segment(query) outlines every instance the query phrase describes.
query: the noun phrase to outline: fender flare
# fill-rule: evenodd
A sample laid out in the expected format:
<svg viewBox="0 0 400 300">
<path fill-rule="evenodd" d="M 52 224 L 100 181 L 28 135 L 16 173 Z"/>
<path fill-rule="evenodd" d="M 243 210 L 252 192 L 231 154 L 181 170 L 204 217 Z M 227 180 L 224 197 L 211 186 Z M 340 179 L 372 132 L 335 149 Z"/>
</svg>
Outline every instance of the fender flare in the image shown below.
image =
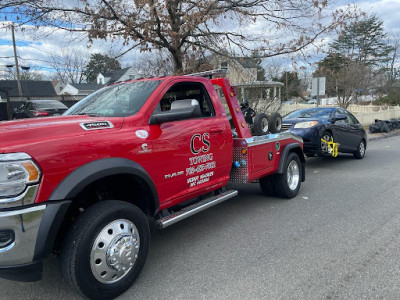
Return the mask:
<svg viewBox="0 0 400 300">
<path fill-rule="evenodd" d="M 290 152 L 294 152 L 299 156 L 301 163 L 301 181 L 304 182 L 305 180 L 305 159 L 303 151 L 300 144 L 296 143 L 292 143 L 285 145 L 281 152 L 280 159 L 278 166 L 277 172 L 275 173 L 282 174 L 283 172 L 284 165 Z"/>
<path fill-rule="evenodd" d="M 154 184 L 151 178 L 144 168 L 135 162 L 124 158 L 107 158 L 90 162 L 78 168 L 65 177 L 52 193 L 47 202 L 47 206 L 41 222 L 35 248 L 34 260 L 39 261 L 45 257 L 51 252 L 55 239 L 64 217 L 73 199 L 83 188 L 99 179 L 109 176 L 121 174 L 129 174 L 138 177 L 145 182 L 148 186 L 154 202 L 155 214 L 159 208 L 158 194 Z"/>
<path fill-rule="evenodd" d="M 73 198 L 84 188 L 90 184 L 102 178 L 114 175 L 127 174 L 136 176 L 145 182 L 149 186 L 154 203 L 155 211 L 158 211 L 159 206 L 158 195 L 155 185 L 149 174 L 147 172 L 141 165 L 131 160 L 123 158 L 107 158 L 90 162 L 76 169 L 63 179 L 61 183 L 54 190 L 49 198 L 49 201 L 60 200 L 68 200 Z"/>
</svg>

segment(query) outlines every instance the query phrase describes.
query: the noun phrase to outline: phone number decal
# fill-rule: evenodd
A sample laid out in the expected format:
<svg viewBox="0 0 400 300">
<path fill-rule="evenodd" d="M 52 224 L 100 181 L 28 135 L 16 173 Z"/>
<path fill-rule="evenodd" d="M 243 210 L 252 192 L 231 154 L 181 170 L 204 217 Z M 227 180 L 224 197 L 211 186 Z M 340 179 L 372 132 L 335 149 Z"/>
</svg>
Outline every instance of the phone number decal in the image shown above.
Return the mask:
<svg viewBox="0 0 400 300">
<path fill-rule="evenodd" d="M 186 176 L 200 173 L 204 171 L 211 170 L 215 168 L 216 168 L 216 162 L 214 161 L 209 162 L 204 164 L 200 164 L 196 166 L 193 166 L 186 168 Z"/>
</svg>

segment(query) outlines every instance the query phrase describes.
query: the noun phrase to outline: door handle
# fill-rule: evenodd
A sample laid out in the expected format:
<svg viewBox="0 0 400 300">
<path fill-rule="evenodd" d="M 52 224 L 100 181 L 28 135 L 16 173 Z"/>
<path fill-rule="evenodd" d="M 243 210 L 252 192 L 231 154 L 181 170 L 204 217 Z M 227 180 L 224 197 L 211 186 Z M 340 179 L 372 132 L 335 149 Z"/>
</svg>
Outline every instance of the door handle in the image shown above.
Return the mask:
<svg viewBox="0 0 400 300">
<path fill-rule="evenodd" d="M 214 128 L 210 129 L 210 132 L 213 133 L 219 133 L 223 132 L 223 129 L 221 128 Z"/>
</svg>

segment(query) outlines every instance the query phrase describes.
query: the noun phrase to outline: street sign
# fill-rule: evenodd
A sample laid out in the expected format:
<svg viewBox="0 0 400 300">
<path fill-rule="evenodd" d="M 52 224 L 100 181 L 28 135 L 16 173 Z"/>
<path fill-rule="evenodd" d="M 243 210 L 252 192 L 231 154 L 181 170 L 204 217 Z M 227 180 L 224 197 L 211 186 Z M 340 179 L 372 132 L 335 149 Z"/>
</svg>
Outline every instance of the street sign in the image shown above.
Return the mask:
<svg viewBox="0 0 400 300">
<path fill-rule="evenodd" d="M 325 95 L 326 81 L 326 77 L 319 77 L 315 78 L 312 78 L 312 85 L 311 96 L 320 96 Z"/>
</svg>

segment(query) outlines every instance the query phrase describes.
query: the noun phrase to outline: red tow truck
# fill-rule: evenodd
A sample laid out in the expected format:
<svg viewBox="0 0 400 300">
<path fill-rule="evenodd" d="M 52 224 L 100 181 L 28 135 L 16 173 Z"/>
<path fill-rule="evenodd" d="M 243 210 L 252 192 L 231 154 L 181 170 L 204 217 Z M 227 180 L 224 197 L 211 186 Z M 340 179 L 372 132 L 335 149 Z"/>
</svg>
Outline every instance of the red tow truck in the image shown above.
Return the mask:
<svg viewBox="0 0 400 300">
<path fill-rule="evenodd" d="M 60 255 L 61 269 L 66 281 L 84 296 L 95 299 L 108 299 L 120 295 L 132 285 L 144 265 L 149 248 L 150 238 L 149 223 L 164 228 L 203 210 L 237 195 L 237 190 L 227 188 L 229 182 L 246 183 L 258 181 L 264 194 L 290 198 L 295 197 L 305 176 L 302 139 L 289 133 L 252 136 L 245 121 L 233 89 L 226 78 L 209 79 L 197 76 L 169 76 L 128 81 L 103 88 L 71 107 L 63 116 L 0 122 L 0 276 L 13 280 L 32 281 L 41 279 L 43 259 L 51 253 Z M 224 95 L 235 129 L 232 129 L 216 88 Z"/>
</svg>

